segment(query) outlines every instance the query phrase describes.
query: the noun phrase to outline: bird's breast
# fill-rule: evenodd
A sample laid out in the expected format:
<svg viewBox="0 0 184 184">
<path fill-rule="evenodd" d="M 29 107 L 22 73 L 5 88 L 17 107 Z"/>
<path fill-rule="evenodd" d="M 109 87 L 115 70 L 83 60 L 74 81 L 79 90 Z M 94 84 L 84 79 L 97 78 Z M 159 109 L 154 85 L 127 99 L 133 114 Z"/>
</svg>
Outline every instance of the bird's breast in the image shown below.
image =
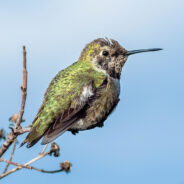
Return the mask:
<svg viewBox="0 0 184 184">
<path fill-rule="evenodd" d="M 103 122 L 107 117 L 115 106 L 117 105 L 117 101 L 119 100 L 120 90 L 120 84 L 118 79 L 116 79 L 109 77 L 105 86 L 98 91 L 98 88 L 97 91 L 99 97 L 94 99 L 89 106 L 90 107 L 86 110 L 85 117 L 76 122 L 72 128 L 72 129 L 79 130 L 83 130 L 96 127 L 97 126 Z"/>
</svg>

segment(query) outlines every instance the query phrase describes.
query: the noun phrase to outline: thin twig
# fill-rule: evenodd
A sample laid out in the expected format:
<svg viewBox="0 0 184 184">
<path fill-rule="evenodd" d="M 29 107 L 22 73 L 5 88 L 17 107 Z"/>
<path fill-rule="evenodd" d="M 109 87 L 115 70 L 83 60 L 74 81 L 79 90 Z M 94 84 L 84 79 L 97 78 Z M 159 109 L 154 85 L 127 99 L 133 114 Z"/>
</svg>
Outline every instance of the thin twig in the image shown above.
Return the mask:
<svg viewBox="0 0 184 184">
<path fill-rule="evenodd" d="M 9 161 L 13 161 L 12 160 L 15 150 L 17 142 L 17 138 L 14 140 L 13 147 L 9 160 Z M 11 163 L 7 163 L 7 164 L 3 172 L 4 173 L 6 173 L 10 164 Z"/>
<path fill-rule="evenodd" d="M 0 158 L 3 155 L 14 141 L 17 138 L 18 134 L 14 133 L 17 130 L 21 129 L 21 126 L 20 126 L 24 112 L 25 105 L 27 93 L 27 76 L 26 59 L 26 49 L 24 45 L 23 48 L 23 79 L 21 89 L 21 104 L 20 108 L 19 115 L 16 122 L 14 127 L 14 131 L 13 131 L 9 133 L 7 138 L 3 144 L 0 148 Z"/>
<path fill-rule="evenodd" d="M 7 160 L 6 160 L 2 158 L 0 158 L 0 162 L 4 162 L 18 167 L 24 168 L 31 169 L 31 166 L 27 166 L 17 163 Z"/>
<path fill-rule="evenodd" d="M 48 144 L 46 144 L 43 149 L 41 153 L 42 154 L 45 152 L 48 146 Z"/>
<path fill-rule="evenodd" d="M 30 166 L 30 164 L 31 164 L 36 161 L 48 155 L 52 155 L 52 154 L 57 157 L 59 154 L 59 150 L 60 150 L 58 145 L 57 144 L 53 142 L 51 145 L 50 151 L 46 152 L 45 151 L 47 147 L 47 145 L 46 144 L 42 151 L 38 156 L 26 163 L 22 165 L 23 164 L 21 164 L 6 160 L 2 158 L 0 158 L 0 161 L 4 162 L 17 166 L 17 167 L 0 175 L 0 179 L 4 178 L 6 176 L 23 168 L 36 170 L 41 172 L 48 173 L 54 173 L 64 171 L 69 172 L 72 165 L 70 162 L 66 161 L 62 163 L 61 164 L 60 166 L 61 168 L 57 170 L 52 171 L 42 170 L 44 169 L 39 169 L 35 167 Z"/>
<path fill-rule="evenodd" d="M 26 59 L 26 49 L 24 45 L 23 48 L 23 79 L 21 88 L 21 92 L 22 96 L 21 105 L 18 118 L 17 119 L 15 126 L 15 129 L 18 129 L 20 125 L 24 112 L 25 103 L 27 94 L 26 91 L 27 93 L 27 74 Z"/>
<path fill-rule="evenodd" d="M 39 169 L 35 167 L 31 167 L 31 169 L 41 172 L 46 173 L 52 173 L 50 174 L 55 173 L 56 173 L 64 171 L 64 170 L 65 169 L 61 168 L 57 170 L 48 171 L 48 170 Z"/>
<path fill-rule="evenodd" d="M 0 158 L 0 162 L 5 162 L 12 165 L 23 168 L 34 170 L 45 173 L 55 173 L 60 172 L 65 170 L 62 168 L 61 168 L 57 170 L 47 171 L 49 170 L 40 169 L 32 166 L 26 165 L 24 165 L 17 163 L 7 160 L 6 160 L 2 158 Z"/>
<path fill-rule="evenodd" d="M 22 169 L 23 167 L 26 168 L 28 167 L 26 166 L 32 167 L 30 166 L 29 165 L 38 160 L 50 154 L 50 151 L 49 151 L 43 154 L 39 154 L 38 156 L 24 164 L 13 169 L 7 172 L 0 175 L 0 179 L 1 179 L 6 176 L 12 173 L 13 173 L 18 170 Z"/>
<path fill-rule="evenodd" d="M 12 132 L 13 130 L 15 134 L 19 135 L 23 134 L 27 132 L 30 132 L 32 125 L 30 125 L 24 128 L 18 129 L 19 130 L 15 129 L 15 131 L 13 128 Z"/>
</svg>

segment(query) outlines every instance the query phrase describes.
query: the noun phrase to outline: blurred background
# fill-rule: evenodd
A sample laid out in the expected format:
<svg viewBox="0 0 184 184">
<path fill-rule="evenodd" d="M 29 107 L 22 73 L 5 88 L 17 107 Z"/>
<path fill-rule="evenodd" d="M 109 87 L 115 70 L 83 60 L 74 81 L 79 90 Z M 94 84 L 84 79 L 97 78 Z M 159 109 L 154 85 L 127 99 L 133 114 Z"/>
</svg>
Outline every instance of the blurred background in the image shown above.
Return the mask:
<svg viewBox="0 0 184 184">
<path fill-rule="evenodd" d="M 53 0 L 27 1 L 19 0 L 13 1 L 8 0 L 0 2 L 0 105 L 1 113 L 0 128 L 4 128 L 8 132 L 8 118 L 14 113 L 19 112 L 20 100 L 20 87 L 22 80 L 22 45 L 26 45 L 27 49 L 28 75 L 28 94 L 24 117 L 26 121 L 23 126 L 29 125 L 34 118 L 41 104 L 45 90 L 53 77 L 60 71 L 77 60 L 83 47 L 89 42 L 99 37 L 107 37 L 115 39 L 128 50 L 159 47 L 165 49 L 159 52 L 138 54 L 130 57 L 124 67 L 121 79 L 121 101 L 112 115 L 107 119 L 103 128 L 98 128 L 80 133 L 75 136 L 68 132 L 63 135 L 55 141 L 60 145 L 62 155 L 58 158 L 48 157 L 34 163 L 33 166 L 50 170 L 58 169 L 60 162 L 67 160 L 71 161 L 73 165 L 71 173 L 44 174 L 34 171 L 23 169 L 3 179 L 1 183 L 11 184 L 16 181 L 20 184 L 29 184 L 41 182 L 46 184 L 55 183 L 71 183 L 90 184 L 99 183 L 154 184 L 184 184 L 184 178 L 184 76 L 183 72 L 184 66 L 183 55 L 184 45 L 184 28 L 183 21 L 184 13 L 183 9 L 184 5 L 184 0 L 138 0 L 95 0 L 89 1 L 81 0 L 75 1 L 70 0 L 66 1 Z M 24 163 L 37 155 L 44 148 L 39 143 L 29 150 L 25 147 L 16 150 L 14 162 Z M 27 136 L 22 134 L 19 138 L 19 143 Z M 4 164 L 0 163 L 0 169 L 2 172 Z M 3 157 L 8 158 L 10 150 Z"/>
</svg>

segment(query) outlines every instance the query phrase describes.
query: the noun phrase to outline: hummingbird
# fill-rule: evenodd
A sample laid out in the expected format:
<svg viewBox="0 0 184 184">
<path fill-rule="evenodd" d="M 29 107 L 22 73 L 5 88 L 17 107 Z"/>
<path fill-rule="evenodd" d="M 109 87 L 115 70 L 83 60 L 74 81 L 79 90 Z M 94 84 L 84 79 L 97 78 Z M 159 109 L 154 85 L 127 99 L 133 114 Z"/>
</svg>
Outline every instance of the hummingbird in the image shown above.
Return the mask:
<svg viewBox="0 0 184 184">
<path fill-rule="evenodd" d="M 149 52 L 162 50 L 161 48 L 145 49 L 128 51 L 119 44 L 116 40 L 105 38 L 98 38 L 86 45 L 77 61 L 65 69 L 60 71 L 52 80 L 45 93 L 43 101 L 41 106 L 32 124 L 32 128 L 26 138 L 21 145 L 22 147 L 26 142 L 28 148 L 35 144 L 43 137 L 41 144 L 47 144 L 51 142 L 66 131 L 70 131 L 74 135 L 80 131 L 91 129 L 97 127 L 103 127 L 105 121 L 115 108 L 119 102 L 120 88 L 120 80 L 122 68 L 130 55 L 145 52 Z"/>
</svg>

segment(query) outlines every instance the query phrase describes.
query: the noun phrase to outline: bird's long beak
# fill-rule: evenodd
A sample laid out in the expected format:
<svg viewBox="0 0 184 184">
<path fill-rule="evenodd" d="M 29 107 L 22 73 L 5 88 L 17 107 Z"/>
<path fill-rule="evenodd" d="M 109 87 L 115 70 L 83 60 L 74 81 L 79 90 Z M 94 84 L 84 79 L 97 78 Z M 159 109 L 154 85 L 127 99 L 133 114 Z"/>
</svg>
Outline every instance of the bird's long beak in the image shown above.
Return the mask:
<svg viewBox="0 0 184 184">
<path fill-rule="evenodd" d="M 152 48 L 150 49 L 143 49 L 137 50 L 127 51 L 126 55 L 128 56 L 131 55 L 144 52 L 151 52 L 163 50 L 162 48 Z"/>
</svg>

